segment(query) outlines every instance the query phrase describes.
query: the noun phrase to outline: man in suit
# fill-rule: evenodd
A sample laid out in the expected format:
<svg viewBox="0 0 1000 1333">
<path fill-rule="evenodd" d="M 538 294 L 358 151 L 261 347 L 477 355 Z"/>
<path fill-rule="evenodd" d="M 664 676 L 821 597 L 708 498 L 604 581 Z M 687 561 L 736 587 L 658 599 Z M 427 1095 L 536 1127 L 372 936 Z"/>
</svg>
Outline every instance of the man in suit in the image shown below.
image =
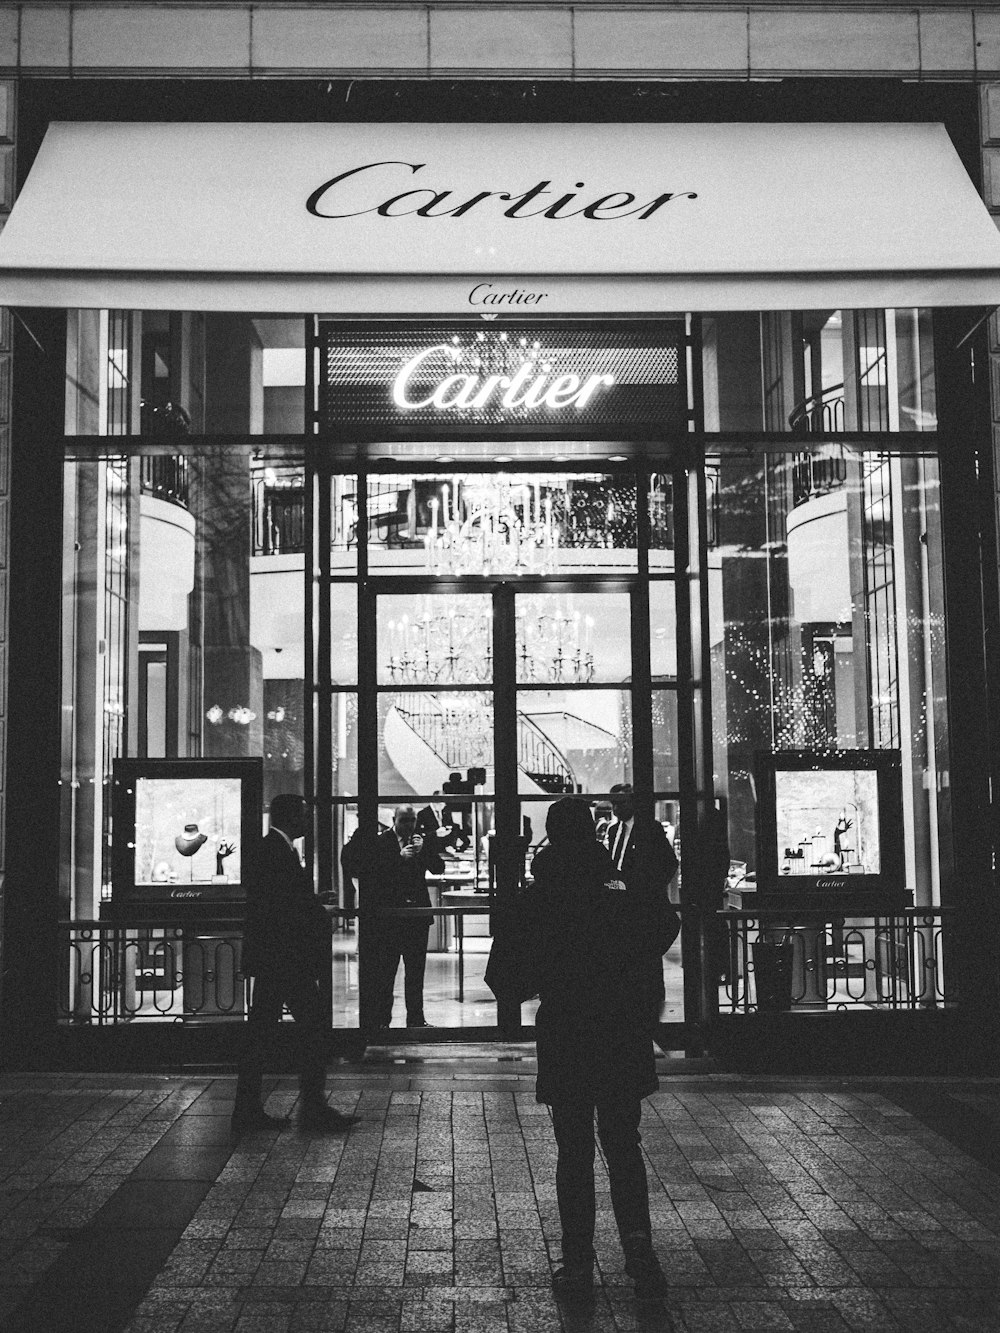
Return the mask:
<svg viewBox="0 0 1000 1333">
<path fill-rule="evenodd" d="M 661 825 L 655 818 L 639 813 L 631 784 L 621 783 L 611 787 L 610 799 L 614 818 L 607 830 L 607 845 L 629 893 L 641 898 L 647 923 L 648 954 L 637 962 L 643 978 L 643 990 L 650 1029 L 655 1029 L 665 994 L 663 981 L 662 958 L 680 933 L 680 919 L 669 898 L 669 885 L 678 870 L 678 861 Z"/>
<path fill-rule="evenodd" d="M 408 908 L 431 907 L 426 881 L 426 872 L 441 873 L 445 866 L 431 839 L 416 833 L 416 814 L 409 804 L 395 808 L 392 828 L 377 838 L 371 874 L 361 879 L 361 968 L 370 972 L 365 987 L 367 998 L 361 1026 L 369 1037 L 390 1026 L 396 973 L 401 959 L 404 966 L 404 991 L 407 1028 L 429 1028 L 423 1012 L 423 987 L 430 917 L 410 918 L 396 914 Z"/>
<path fill-rule="evenodd" d="M 259 873 L 249 886 L 244 934 L 243 970 L 255 979 L 245 1046 L 239 1065 L 235 1105 L 231 1122 L 234 1133 L 281 1126 L 284 1122 L 265 1113 L 260 1097 L 266 1050 L 279 1031 L 284 1006 L 292 1014 L 297 1030 L 300 1095 L 300 1123 L 306 1128 L 337 1132 L 345 1130 L 359 1118 L 342 1114 L 326 1104 L 325 1020 L 319 994 L 319 977 L 331 964 L 329 918 L 314 893 L 311 878 L 303 868 L 293 844 L 306 831 L 306 805 L 298 794 L 275 795 L 270 805 L 270 830 L 260 845 Z"/>
<path fill-rule="evenodd" d="M 435 791 L 431 802 L 416 813 L 416 833 L 422 836 L 426 842 L 430 842 L 432 847 L 440 851 L 452 848 L 462 832 L 446 816 L 446 808 L 441 798 L 442 792 Z"/>
</svg>

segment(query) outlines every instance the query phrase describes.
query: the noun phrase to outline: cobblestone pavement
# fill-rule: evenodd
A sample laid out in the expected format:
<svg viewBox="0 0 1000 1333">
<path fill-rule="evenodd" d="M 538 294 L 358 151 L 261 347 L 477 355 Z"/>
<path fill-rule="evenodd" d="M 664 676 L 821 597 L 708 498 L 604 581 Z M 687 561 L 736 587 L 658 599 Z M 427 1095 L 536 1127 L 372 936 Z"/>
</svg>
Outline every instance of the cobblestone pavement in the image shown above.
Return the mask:
<svg viewBox="0 0 1000 1333">
<path fill-rule="evenodd" d="M 228 1121 L 235 1080 L 217 1075 L 8 1074 L 0 1076 L 0 1327 L 21 1333 L 168 1333 L 201 1330 L 265 1333 L 448 1330 L 464 1333 L 648 1330 L 733 1333 L 743 1330 L 1000 1330 L 1000 1184 L 995 1153 L 1000 1130 L 1000 1080 L 750 1078 L 696 1071 L 680 1060 L 661 1062 L 661 1090 L 644 1105 L 643 1134 L 649 1169 L 655 1239 L 671 1284 L 664 1300 L 639 1304 L 623 1271 L 603 1171 L 599 1165 L 599 1286 L 591 1303 L 559 1305 L 548 1288 L 552 1261 L 558 1252 L 553 1143 L 547 1109 L 534 1103 L 531 1047 L 483 1047 L 398 1051 L 331 1067 L 330 1102 L 363 1118 L 344 1138 L 305 1133 L 294 1125 L 230 1142 Z M 294 1110 L 295 1081 L 273 1079 L 267 1108 L 274 1114 Z"/>
</svg>

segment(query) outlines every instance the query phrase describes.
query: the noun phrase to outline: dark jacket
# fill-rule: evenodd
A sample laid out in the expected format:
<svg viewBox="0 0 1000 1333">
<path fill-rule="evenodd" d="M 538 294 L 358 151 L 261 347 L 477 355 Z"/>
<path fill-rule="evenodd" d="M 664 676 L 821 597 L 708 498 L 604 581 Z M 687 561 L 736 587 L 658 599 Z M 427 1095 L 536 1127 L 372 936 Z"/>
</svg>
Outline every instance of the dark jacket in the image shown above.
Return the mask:
<svg viewBox="0 0 1000 1333">
<path fill-rule="evenodd" d="M 418 810 L 416 818 L 416 832 L 424 837 L 425 841 L 430 841 L 433 848 L 440 850 L 451 846 L 460 836 L 461 830 L 446 820 L 444 810 L 439 817 L 432 806 L 428 805 Z M 439 830 L 443 827 L 447 827 L 450 835 L 446 838 L 439 837 Z"/>
<path fill-rule="evenodd" d="M 297 855 L 280 833 L 273 830 L 261 841 L 258 873 L 249 886 L 244 934 L 243 971 L 252 976 L 300 977 L 304 974 L 316 979 L 330 964 L 331 921 L 314 893 L 311 878 L 303 868 Z"/>
<path fill-rule="evenodd" d="M 391 829 L 376 839 L 374 863 L 370 873 L 361 877 L 360 914 L 363 922 L 386 917 L 406 906 L 428 907 L 432 905 L 426 883 L 426 872 L 441 874 L 444 869 L 444 863 L 430 839 L 425 837 L 420 855 L 411 859 L 403 859 L 395 831 Z"/>
<path fill-rule="evenodd" d="M 515 909 L 514 934 L 528 958 L 526 974 L 541 1002 L 535 1019 L 538 1068 L 536 1099 L 551 1103 L 612 1096 L 638 1100 L 658 1087 L 646 1006 L 644 943 L 647 926 L 640 900 L 622 888 L 609 853 L 597 842 L 588 847 L 546 847 L 537 854 L 532 865 L 533 884 L 521 896 Z"/>
<path fill-rule="evenodd" d="M 659 820 L 636 813 L 620 872 L 629 893 L 637 900 L 646 924 L 646 932 L 640 951 L 644 964 L 647 1012 L 651 1026 L 657 1021 L 664 996 L 662 957 L 676 940 L 681 928 L 680 918 L 669 898 L 669 885 L 678 870 L 678 861 Z M 608 848 L 613 850 L 620 825 L 615 819 L 608 828 Z"/>
</svg>

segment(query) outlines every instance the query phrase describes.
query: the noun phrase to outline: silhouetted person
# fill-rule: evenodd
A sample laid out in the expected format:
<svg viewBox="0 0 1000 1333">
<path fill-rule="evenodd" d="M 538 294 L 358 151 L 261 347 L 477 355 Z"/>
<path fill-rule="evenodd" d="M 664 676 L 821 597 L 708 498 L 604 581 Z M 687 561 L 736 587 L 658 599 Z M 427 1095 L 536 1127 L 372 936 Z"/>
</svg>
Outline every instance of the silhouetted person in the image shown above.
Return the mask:
<svg viewBox="0 0 1000 1333">
<path fill-rule="evenodd" d="M 612 787 L 610 797 L 614 819 L 608 827 L 606 845 L 630 894 L 637 899 L 647 925 L 646 935 L 640 946 L 640 958 L 645 979 L 646 1009 L 650 1030 L 655 1029 L 665 996 L 662 958 L 680 933 L 680 919 L 669 898 L 669 885 L 678 870 L 678 860 L 659 821 L 638 812 L 632 786 L 623 782 Z"/>
<path fill-rule="evenodd" d="M 404 992 L 407 1028 L 429 1028 L 423 1010 L 423 988 L 430 917 L 409 918 L 397 914 L 408 908 L 428 908 L 432 905 L 426 883 L 426 872 L 441 874 L 445 865 L 432 842 L 415 832 L 416 818 L 412 805 L 396 807 L 392 829 L 377 837 L 372 870 L 361 880 L 361 967 L 368 970 L 362 1028 L 367 1038 L 390 1026 L 395 978 L 401 959 L 404 966 Z"/>
<path fill-rule="evenodd" d="M 270 831 L 261 843 L 259 872 L 249 887 L 244 935 L 243 970 L 255 980 L 244 1051 L 239 1064 L 236 1098 L 231 1122 L 234 1133 L 278 1126 L 285 1122 L 265 1114 L 261 1101 L 262 1075 L 267 1048 L 280 1030 L 283 1006 L 292 1014 L 296 1028 L 301 1102 L 300 1121 L 307 1128 L 342 1131 L 359 1118 L 343 1115 L 326 1104 L 325 1088 L 326 1073 L 325 1032 L 330 1024 L 320 1001 L 319 978 L 331 965 L 331 930 L 329 918 L 313 892 L 311 878 L 303 868 L 292 843 L 306 832 L 305 801 L 298 795 L 284 794 L 273 797 L 270 808 Z"/>
<path fill-rule="evenodd" d="M 653 1248 L 646 1176 L 640 1144 L 641 1099 L 658 1088 L 647 1010 L 647 988 L 641 960 L 648 923 L 641 899 L 626 889 L 606 849 L 599 843 L 587 801 L 568 796 L 550 806 L 546 822 L 548 845 L 538 852 L 532 864 L 533 883 L 517 901 L 513 934 L 527 958 L 527 969 L 518 979 L 541 998 L 535 1021 L 537 1052 L 536 1099 L 550 1104 L 557 1147 L 556 1190 L 562 1233 L 562 1265 L 552 1274 L 553 1289 L 562 1294 L 584 1293 L 592 1286 L 595 1230 L 594 1114 L 610 1177 L 611 1199 L 629 1275 L 635 1279 L 638 1296 L 659 1294 L 666 1284 Z"/>
<path fill-rule="evenodd" d="M 450 821 L 453 815 L 457 815 L 459 822 L 455 845 L 457 850 L 463 850 L 469 846 L 472 839 L 472 813 L 470 801 L 460 799 L 463 794 L 474 792 L 474 783 L 462 777 L 459 771 L 449 773 L 449 777 L 442 785 L 441 792 L 454 799 L 445 804 L 444 811 L 445 818 Z"/>
</svg>

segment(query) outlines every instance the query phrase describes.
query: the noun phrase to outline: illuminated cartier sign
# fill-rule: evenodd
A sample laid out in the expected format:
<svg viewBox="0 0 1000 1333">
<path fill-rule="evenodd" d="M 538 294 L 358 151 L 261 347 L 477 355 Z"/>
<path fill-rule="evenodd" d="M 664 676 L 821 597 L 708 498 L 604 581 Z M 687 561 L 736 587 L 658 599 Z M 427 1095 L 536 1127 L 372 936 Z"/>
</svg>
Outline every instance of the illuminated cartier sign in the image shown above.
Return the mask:
<svg viewBox="0 0 1000 1333">
<path fill-rule="evenodd" d="M 425 348 L 403 365 L 393 384 L 392 398 L 398 408 L 408 411 L 430 408 L 441 410 L 481 410 L 489 406 L 506 411 L 522 408 L 533 410 L 544 408 L 559 410 L 572 406 L 581 411 L 599 390 L 614 385 L 615 379 L 612 374 L 591 374 L 585 378 L 575 373 L 552 374 L 544 366 L 540 368 L 529 355 L 512 374 L 482 374 L 477 371 L 453 373 L 444 376 L 429 394 L 422 397 L 412 396 L 412 384 L 427 372 L 427 363 L 443 356 L 457 359 L 455 348 L 442 343 Z"/>
</svg>

